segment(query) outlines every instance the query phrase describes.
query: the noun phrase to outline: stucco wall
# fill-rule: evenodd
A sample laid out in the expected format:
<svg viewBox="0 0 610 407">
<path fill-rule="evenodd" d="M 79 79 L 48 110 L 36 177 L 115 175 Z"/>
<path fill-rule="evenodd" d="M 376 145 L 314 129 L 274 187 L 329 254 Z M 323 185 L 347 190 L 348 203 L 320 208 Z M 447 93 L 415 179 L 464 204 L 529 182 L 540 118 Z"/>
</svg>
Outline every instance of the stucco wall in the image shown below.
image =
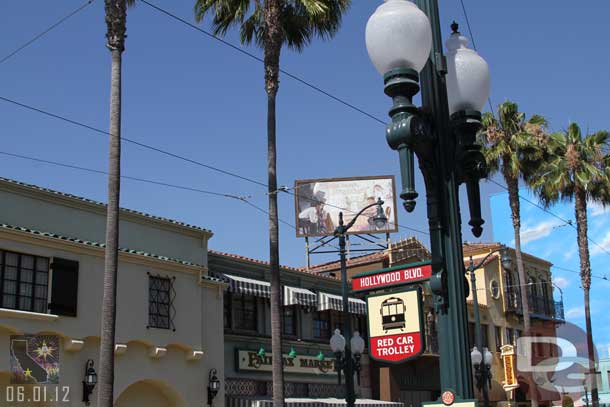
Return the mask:
<svg viewBox="0 0 610 407">
<path fill-rule="evenodd" d="M 13 185 L 0 180 L 0 223 L 23 227 L 101 243 L 105 242 L 105 222 L 106 210 L 104 206 L 80 202 L 74 199 L 51 197 L 44 193 Z M 120 217 L 120 247 L 129 248 L 180 259 L 207 266 L 207 235 L 203 232 L 176 227 L 121 212 Z"/>
</svg>

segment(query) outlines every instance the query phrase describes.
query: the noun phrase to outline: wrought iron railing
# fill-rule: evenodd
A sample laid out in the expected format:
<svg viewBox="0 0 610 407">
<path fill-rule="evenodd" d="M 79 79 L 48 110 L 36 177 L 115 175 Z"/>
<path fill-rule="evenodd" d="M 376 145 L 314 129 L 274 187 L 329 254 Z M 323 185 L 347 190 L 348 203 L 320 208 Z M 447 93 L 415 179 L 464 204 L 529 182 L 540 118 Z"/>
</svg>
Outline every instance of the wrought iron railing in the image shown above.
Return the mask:
<svg viewBox="0 0 610 407">
<path fill-rule="evenodd" d="M 530 316 L 565 321 L 564 312 L 563 301 L 554 301 L 548 298 L 540 296 L 530 296 L 528 297 Z M 507 311 L 519 314 L 523 313 L 520 290 L 516 289 L 508 289 L 505 293 Z"/>
</svg>

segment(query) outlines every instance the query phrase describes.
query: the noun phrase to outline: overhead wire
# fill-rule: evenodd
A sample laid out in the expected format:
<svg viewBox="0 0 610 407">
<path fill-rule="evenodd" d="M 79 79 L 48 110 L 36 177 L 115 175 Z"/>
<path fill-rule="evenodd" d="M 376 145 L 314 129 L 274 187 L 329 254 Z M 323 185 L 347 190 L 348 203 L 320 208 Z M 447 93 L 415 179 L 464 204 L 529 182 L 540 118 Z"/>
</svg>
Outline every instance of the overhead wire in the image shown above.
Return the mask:
<svg viewBox="0 0 610 407">
<path fill-rule="evenodd" d="M 215 196 L 237 200 L 269 215 L 267 211 L 250 202 L 251 196 L 238 195 L 213 191 L 187 186 L 174 184 L 156 180 L 124 175 L 120 175 L 122 179 L 130 180 L 160 186 Z M 84 167 L 82 166 L 55 161 L 3 151 L 0 151 L 0 154 L 12 157 L 31 161 L 46 164 L 97 174 L 108 175 L 107 171 Z M 280 222 L 296 230 L 296 227 L 289 222 L 279 219 Z"/>
<path fill-rule="evenodd" d="M 131 144 L 175 158 L 192 164 L 197 165 L 222 174 L 233 177 L 264 187 L 268 187 L 267 184 L 256 180 L 252 178 L 241 175 L 234 172 L 225 170 L 215 166 L 174 153 L 168 151 L 127 137 L 121 136 L 121 140 Z M 0 95 L 0 100 L 47 116 L 79 127 L 87 129 L 99 134 L 106 135 L 110 135 L 110 133 L 104 130 L 69 118 L 59 114 L 53 113 L 47 110 L 29 105 Z M 397 225 L 398 227 L 427 235 L 430 233 L 407 226 L 401 225 Z M 350 213 L 356 213 L 348 209 L 329 204 L 325 204 Z M 285 192 L 291 196 L 296 194 L 286 189 L 279 189 L 273 192 Z M 306 198 L 313 202 L 324 203 L 324 202 L 310 198 Z"/>
<path fill-rule="evenodd" d="M 18 53 L 29 46 L 48 33 L 66 21 L 73 16 L 77 14 L 83 10 L 95 0 L 89 0 L 77 8 L 61 18 L 56 22 L 23 44 L 18 47 L 14 50 L 0 59 L 0 64 L 5 62 Z"/>
<path fill-rule="evenodd" d="M 548 214 L 560 220 L 574 229 L 577 230 L 577 226 L 574 223 L 574 221 L 565 219 L 558 215 L 541 205 L 519 194 L 519 198 L 524 201 L 538 208 Z M 607 254 L 610 254 L 610 252 L 602 245 L 593 239 L 587 236 L 588 241 L 595 245 L 601 250 Z M 499 183 L 492 179 L 488 179 L 487 181 L 491 182 L 496 185 L 508 191 L 508 187 Z"/>
<path fill-rule="evenodd" d="M 139 0 L 140 2 L 145 4 L 159 12 L 219 42 L 261 63 L 264 63 L 264 59 L 228 41 L 221 38 L 206 30 L 201 28 L 194 24 L 146 0 Z M 317 86 L 294 74 L 289 72 L 282 68 L 278 70 L 288 77 L 306 86 L 319 93 L 324 95 L 345 106 L 357 112 L 362 114 L 379 123 L 386 125 L 387 122 L 343 99 L 329 92 L 324 90 Z"/>
</svg>

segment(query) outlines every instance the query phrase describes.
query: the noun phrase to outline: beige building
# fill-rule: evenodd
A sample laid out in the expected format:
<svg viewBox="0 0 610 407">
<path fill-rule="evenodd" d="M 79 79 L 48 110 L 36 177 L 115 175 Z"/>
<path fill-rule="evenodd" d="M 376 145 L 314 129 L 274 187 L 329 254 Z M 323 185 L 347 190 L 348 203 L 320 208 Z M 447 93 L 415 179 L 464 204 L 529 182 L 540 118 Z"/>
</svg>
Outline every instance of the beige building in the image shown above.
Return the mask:
<svg viewBox="0 0 610 407">
<path fill-rule="evenodd" d="M 511 270 L 503 270 L 499 254 L 492 255 L 475 273 L 484 344 L 495 355 L 492 367 L 493 378 L 490 399 L 493 405 L 506 400 L 507 396 L 502 387 L 504 376 L 503 367 L 500 357 L 500 346 L 507 344 L 516 344 L 516 340 L 523 332 L 523 315 L 520 298 L 520 289 L 528 290 L 533 336 L 554 336 L 557 324 L 563 323 L 563 304 L 560 298 L 555 302 L 549 261 L 524 253 L 523 257 L 528 278 L 527 284 L 520 284 L 515 266 Z M 383 400 L 404 402 L 406 406 L 416 406 L 423 402 L 436 400 L 440 394 L 437 329 L 436 318 L 432 305 L 432 295 L 424 283 L 424 317 L 426 341 L 426 351 L 420 358 L 397 366 L 391 366 L 371 361 L 371 384 L 373 397 Z M 364 256 L 354 257 L 348 261 L 348 276 L 400 265 L 429 260 L 430 254 L 423 244 L 413 237 L 390 245 L 388 250 Z M 488 253 L 500 248 L 498 243 L 466 243 L 464 247 L 464 266 L 466 271 L 471 255 L 476 266 Z M 471 349 L 475 342 L 475 324 L 472 294 L 467 298 L 469 318 L 469 340 Z M 554 350 L 548 345 L 538 344 L 532 350 L 534 363 L 551 355 Z M 336 275 L 340 274 L 338 261 L 312 267 L 310 271 Z M 515 392 L 518 401 L 530 400 L 530 396 L 524 376 L 518 375 L 521 388 Z M 556 394 L 536 392 L 540 405 L 551 405 L 552 401 L 560 397 Z M 514 250 L 509 249 L 514 266 L 516 262 Z"/>
<path fill-rule="evenodd" d="M 100 330 L 104 253 L 105 205 L 82 198 L 0 178 L 0 405 L 14 405 L 21 396 L 28 406 L 82 406 L 84 373 L 87 360 L 93 360 L 97 369 Z M 117 406 L 180 407 L 200 406 L 206 404 L 209 371 L 217 368 L 219 378 L 224 377 L 223 312 L 222 293 L 227 284 L 208 275 L 208 240 L 213 235 L 210 231 L 171 220 L 123 209 L 120 214 L 120 245 L 117 308 L 115 400 Z M 38 367 L 24 356 L 31 355 L 17 346 L 16 336 L 37 335 L 42 338 L 59 338 L 58 350 L 50 349 L 52 358 L 59 352 L 59 383 L 45 386 L 11 384 L 11 366 L 20 365 L 26 376 Z M 214 405 L 223 405 L 224 396 L 222 387 Z M 97 393 L 94 389 L 91 399 L 94 407 Z"/>
</svg>

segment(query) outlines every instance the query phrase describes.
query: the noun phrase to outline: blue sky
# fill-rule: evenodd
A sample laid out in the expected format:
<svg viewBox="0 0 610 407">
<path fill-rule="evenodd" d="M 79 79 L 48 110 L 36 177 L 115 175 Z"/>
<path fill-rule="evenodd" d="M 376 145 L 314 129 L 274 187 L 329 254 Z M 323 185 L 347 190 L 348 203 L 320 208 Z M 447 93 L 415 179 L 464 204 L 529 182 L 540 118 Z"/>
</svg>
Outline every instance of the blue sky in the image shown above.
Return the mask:
<svg viewBox="0 0 610 407">
<path fill-rule="evenodd" d="M 521 199 L 521 211 L 522 227 L 521 234 L 523 251 L 547 260 L 560 268 L 552 267 L 554 283 L 563 290 L 565 315 L 567 320 L 585 328 L 584 319 L 583 293 L 580 283 L 580 276 L 572 271 L 580 271 L 576 229 L 552 215 Z M 610 256 L 610 208 L 605 208 L 598 204 L 590 203 L 588 208 L 589 226 L 589 237 L 592 241 L 589 245 L 592 274 L 600 278 L 593 278 L 591 289 L 591 308 L 594 339 L 601 357 L 608 357 L 608 350 L 610 346 L 610 314 L 604 312 L 608 303 L 606 294 L 610 288 L 610 280 L 603 280 L 604 277 L 610 278 L 607 266 Z M 494 219 L 510 219 L 510 210 L 506 193 L 498 193 L 491 197 L 491 206 Z M 511 221 L 494 223 L 494 239 L 514 247 L 514 234 Z M 572 203 L 560 203 L 551 208 L 552 213 L 575 225 L 575 217 Z M 520 192 L 524 197 L 533 202 L 538 202 L 526 189 Z M 556 299 L 560 298 L 559 290 L 555 290 Z"/>
<path fill-rule="evenodd" d="M 179 23 L 141 3 L 129 11 L 127 47 L 124 55 L 123 136 L 260 180 L 266 181 L 265 97 L 261 64 Z M 516 0 L 509 2 L 464 0 L 480 54 L 489 62 L 492 75 L 492 100 L 495 105 L 509 98 L 518 102 L 523 112 L 545 114 L 554 129 L 565 128 L 571 119 L 592 130 L 608 128 L 610 52 L 599 52 L 607 48 L 607 19 L 610 3 L 601 1 L 571 2 Z M 105 130 L 108 126 L 110 57 L 106 47 L 102 0 L 95 0 L 90 6 L 0 66 L 0 96 L 12 98 Z M 280 185 L 292 185 L 295 179 L 324 177 L 399 174 L 397 155 L 386 146 L 384 126 L 286 77 L 281 77 L 278 105 L 278 175 Z M 383 93 L 382 80 L 368 59 L 364 43 L 364 26 L 380 0 L 355 0 L 337 37 L 329 42 L 316 41 L 301 54 L 285 50 L 281 67 L 383 119 L 392 103 Z M 209 247 L 263 259 L 268 257 L 266 216 L 241 202 L 128 181 L 123 182 L 121 205 L 211 228 L 215 233 Z M 5 141 L 0 151 L 29 155 L 102 170 L 106 170 L 107 142 L 106 137 L 0 101 L 0 130 Z M 123 144 L 123 174 L 248 197 L 258 206 L 267 206 L 264 188 L 130 145 Z M 0 59 L 85 1 L 68 0 L 52 1 L 2 1 L 0 17 Z M 104 201 L 106 177 L 2 156 L 0 160 L 0 175 Z M 304 265 L 304 240 L 295 238 L 294 229 L 281 225 L 281 263 Z M 400 225 L 427 230 L 423 185 L 418 175 L 419 202 L 414 214 L 399 213 Z M 468 34 L 459 0 L 441 1 L 441 19 L 446 36 L 453 18 L 462 24 L 462 32 Z M 193 1 L 153 0 L 156 4 L 192 22 Z M 491 222 L 487 198 L 483 200 L 487 220 L 484 240 L 492 239 L 492 229 L 510 223 L 507 217 L 496 216 Z M 293 197 L 280 193 L 280 218 L 293 223 Z M 487 183 L 483 187 L 484 198 L 500 190 Z M 413 234 L 404 227 L 395 239 Z M 475 240 L 466 226 L 463 239 Z M 235 33 L 228 34 L 227 40 L 238 44 Z M 414 234 L 428 244 L 427 234 Z M 467 206 L 463 206 L 464 225 L 467 221 Z M 249 51 L 261 56 L 260 50 L 250 47 Z M 575 308 L 580 296 L 571 296 Z M 593 294 L 601 302 L 599 290 Z M 312 262 L 328 260 L 321 256 Z"/>
</svg>

